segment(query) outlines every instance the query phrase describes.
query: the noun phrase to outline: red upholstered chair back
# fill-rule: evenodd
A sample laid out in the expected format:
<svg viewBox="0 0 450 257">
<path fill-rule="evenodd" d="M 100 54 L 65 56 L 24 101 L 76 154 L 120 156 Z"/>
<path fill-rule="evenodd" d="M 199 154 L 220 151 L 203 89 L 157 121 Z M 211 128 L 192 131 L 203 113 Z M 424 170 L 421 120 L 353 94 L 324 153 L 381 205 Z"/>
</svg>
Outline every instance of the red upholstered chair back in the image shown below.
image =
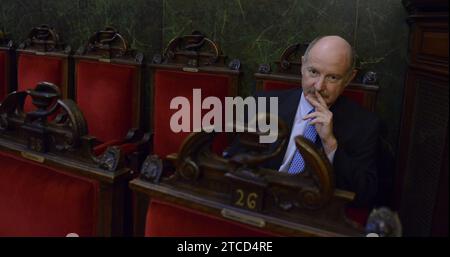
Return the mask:
<svg viewBox="0 0 450 257">
<path fill-rule="evenodd" d="M 190 103 L 189 118 L 192 131 L 194 127 L 192 112 L 201 112 L 201 117 L 210 110 L 201 110 L 193 109 L 193 89 L 201 89 L 201 101 L 209 96 L 218 97 L 224 103 L 225 97 L 229 96 L 233 97 L 237 95 L 240 64 L 238 60 L 233 60 L 227 65 L 218 45 L 214 42 L 200 34 L 195 34 L 173 39 L 167 47 L 164 56 L 156 55 L 151 65 L 153 78 L 152 88 L 153 98 L 153 120 L 152 124 L 154 135 L 153 153 L 164 159 L 170 154 L 178 152 L 181 144 L 190 132 L 175 133 L 171 130 L 170 125 L 171 116 L 180 109 L 170 109 L 170 101 L 178 96 L 186 97 Z M 147 209 L 136 210 L 137 213 L 141 212 L 148 213 L 140 220 L 136 220 L 135 228 L 147 236 L 210 236 L 215 235 L 220 236 L 243 235 L 254 236 L 262 234 L 250 227 L 215 218 L 206 214 L 165 201 L 153 197 Z M 213 143 L 213 150 L 218 154 L 228 144 L 224 133 L 218 136 L 218 140 Z M 197 44 L 197 48 L 191 46 Z M 145 227 L 145 231 L 140 229 Z"/>
<path fill-rule="evenodd" d="M 194 110 L 193 93 L 193 89 L 201 89 L 201 101 L 207 97 L 212 96 L 219 98 L 223 104 L 226 96 L 237 96 L 240 62 L 237 60 L 233 60 L 228 68 L 225 62 L 225 57 L 220 53 L 219 46 L 215 43 L 201 35 L 189 35 L 177 38 L 170 42 L 165 51 L 164 59 L 159 55 L 155 56 L 151 65 L 152 71 L 153 114 L 152 123 L 154 137 L 153 152 L 163 159 L 170 154 L 178 152 L 179 148 L 189 132 L 183 132 L 177 133 L 172 131 L 170 127 L 170 121 L 173 114 L 179 111 L 179 109 L 171 109 L 170 104 L 173 99 L 178 96 L 184 97 L 188 99 L 190 104 L 190 131 L 194 130 L 193 115 L 194 112 L 201 112 L 201 117 L 210 110 L 201 110 L 201 102 L 199 108 Z M 226 138 L 223 133 L 213 146 L 218 153 L 226 147 Z M 189 49 L 189 44 L 195 42 L 199 43 L 202 39 L 204 43 L 200 49 Z"/>
<path fill-rule="evenodd" d="M 81 236 L 96 236 L 97 225 L 99 186 L 98 181 L 67 173 L 60 169 L 53 168 L 46 165 L 34 162 L 15 155 L 0 151 L 0 203 L 0 236 L 56 236 L 63 237 L 70 233 L 76 233 Z"/>
<path fill-rule="evenodd" d="M 87 125 L 82 113 L 73 101 L 68 99 L 62 100 L 57 86 L 49 83 L 40 83 L 34 90 L 14 92 L 8 95 L 0 106 L 0 114 L 8 125 L 8 130 L 3 127 L 5 123 L 0 124 L 0 236 L 65 236 L 69 233 L 75 233 L 81 236 L 116 236 L 123 235 L 126 225 L 125 194 L 131 171 L 125 167 L 123 158 L 113 151 L 109 151 L 107 155 L 96 158 L 93 154 L 93 138 L 87 135 Z M 21 112 L 23 100 L 28 96 L 40 101 L 34 103 L 40 106 L 40 112 Z M 58 118 L 52 117 L 52 109 L 58 113 Z"/>
<path fill-rule="evenodd" d="M 171 100 L 178 96 L 182 96 L 187 98 L 191 104 L 190 116 L 191 132 L 193 129 L 193 113 L 197 110 L 192 110 L 193 106 L 193 89 L 201 89 L 201 99 L 211 96 L 218 97 L 224 103 L 225 96 L 233 96 L 235 93 L 233 83 L 235 83 L 233 76 L 222 74 L 215 74 L 203 72 L 198 72 L 194 73 L 182 71 L 158 69 L 154 73 L 154 139 L 153 152 L 163 158 L 170 154 L 178 152 L 180 146 L 183 141 L 190 132 L 185 132 L 177 133 L 172 131 L 170 125 L 170 119 L 179 109 L 170 109 Z M 202 116 L 210 110 L 200 110 Z M 218 147 L 226 147 L 222 141 L 222 146 Z"/>
<path fill-rule="evenodd" d="M 12 68 L 12 54 L 13 42 L 10 40 L 8 40 L 4 32 L 0 28 L 0 103 L 4 98 L 11 90 L 13 85 L 11 84 L 13 83 L 11 75 Z"/>
<path fill-rule="evenodd" d="M 140 115 L 140 105 L 141 70 L 143 55 L 128 49 L 128 45 L 121 35 L 117 33 L 114 29 L 108 28 L 106 30 L 95 33 L 84 47 L 80 48 L 74 56 L 75 60 L 75 100 L 83 112 L 89 125 L 89 133 L 97 138 L 100 142 L 107 142 L 113 140 L 123 139 L 131 128 L 137 128 L 141 125 L 139 121 Z M 111 45 L 111 51 L 102 51 L 100 46 L 105 38 L 115 38 L 107 43 Z M 113 47 L 117 46 L 121 50 L 113 51 Z"/>
<path fill-rule="evenodd" d="M 64 46 L 60 41 L 59 37 L 55 30 L 45 25 L 31 29 L 27 39 L 17 48 L 17 81 L 18 83 L 17 90 L 22 91 L 33 88 L 38 83 L 43 81 L 52 83 L 58 86 L 64 99 L 69 96 L 68 89 L 68 77 L 69 63 L 68 61 L 71 50 L 69 46 Z M 31 99 L 26 99 L 25 110 L 28 111 L 32 109 Z"/>
</svg>

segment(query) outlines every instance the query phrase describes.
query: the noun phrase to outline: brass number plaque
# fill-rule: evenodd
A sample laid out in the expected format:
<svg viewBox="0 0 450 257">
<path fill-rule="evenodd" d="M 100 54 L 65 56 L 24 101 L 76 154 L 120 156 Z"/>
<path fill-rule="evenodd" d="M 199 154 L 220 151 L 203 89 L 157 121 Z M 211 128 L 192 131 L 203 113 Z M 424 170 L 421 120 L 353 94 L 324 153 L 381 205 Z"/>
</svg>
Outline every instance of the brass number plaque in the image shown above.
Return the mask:
<svg viewBox="0 0 450 257">
<path fill-rule="evenodd" d="M 257 211 L 261 210 L 262 196 L 263 195 L 259 192 L 250 190 L 246 190 L 242 188 L 233 188 L 232 195 L 232 204 L 235 206 L 255 211 Z"/>
</svg>

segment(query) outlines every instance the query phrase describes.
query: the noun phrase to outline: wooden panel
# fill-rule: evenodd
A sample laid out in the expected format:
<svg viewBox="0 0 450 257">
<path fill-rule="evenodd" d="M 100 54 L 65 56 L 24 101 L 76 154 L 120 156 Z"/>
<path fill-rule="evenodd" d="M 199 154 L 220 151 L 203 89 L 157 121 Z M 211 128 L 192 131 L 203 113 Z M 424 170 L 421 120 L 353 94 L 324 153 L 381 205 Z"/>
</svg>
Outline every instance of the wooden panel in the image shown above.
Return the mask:
<svg viewBox="0 0 450 257">
<path fill-rule="evenodd" d="M 449 163 L 448 156 L 448 133 L 446 141 L 444 148 L 443 157 L 443 167 L 441 173 L 440 182 L 437 200 L 436 201 L 436 205 L 434 211 L 432 232 L 431 232 L 433 236 L 448 236 L 449 222 L 448 210 L 449 196 L 449 191 L 448 186 L 449 182 L 448 177 L 449 173 L 448 164 Z M 448 132 L 448 126 L 447 129 Z"/>
<path fill-rule="evenodd" d="M 413 26 L 411 48 L 411 65 L 434 73 L 438 73 L 444 75 L 448 75 L 448 43 L 449 45 L 448 36 L 448 23 L 440 16 L 438 20 L 433 23 L 428 20 L 421 20 L 414 25 Z"/>
<path fill-rule="evenodd" d="M 437 195 L 437 189 L 439 185 L 440 170 L 448 120 L 448 91 L 446 83 L 428 78 L 423 76 L 418 76 L 414 83 L 415 85 L 415 102 L 411 118 L 414 122 L 412 123 L 409 141 L 410 146 L 406 162 L 406 173 L 404 177 L 404 188 L 402 202 L 402 206 L 400 210 L 401 216 L 405 229 L 405 234 L 418 236 L 431 234 L 430 232 L 433 216 L 433 211 Z"/>
<path fill-rule="evenodd" d="M 448 38 L 448 34 L 443 31 L 424 31 L 422 37 L 423 38 L 422 47 L 421 51 L 425 54 L 432 55 L 443 58 L 448 58 L 449 49 L 448 44 L 449 43 Z"/>
<path fill-rule="evenodd" d="M 410 13 L 408 21 L 411 26 L 409 49 L 410 59 L 405 86 L 401 127 L 399 138 L 398 157 L 397 163 L 395 205 L 400 210 L 403 226 L 403 234 L 407 236 L 448 236 L 448 115 L 449 111 L 448 70 L 448 1 L 442 0 L 427 1 L 423 0 L 412 0 L 402 2 Z"/>
</svg>

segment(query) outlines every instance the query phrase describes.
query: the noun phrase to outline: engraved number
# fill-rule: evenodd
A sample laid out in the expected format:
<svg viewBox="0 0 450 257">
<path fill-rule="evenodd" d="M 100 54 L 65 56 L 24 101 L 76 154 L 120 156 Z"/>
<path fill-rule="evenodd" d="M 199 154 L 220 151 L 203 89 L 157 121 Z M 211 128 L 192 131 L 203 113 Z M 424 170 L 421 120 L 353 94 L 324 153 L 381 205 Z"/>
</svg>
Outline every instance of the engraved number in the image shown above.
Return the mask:
<svg viewBox="0 0 450 257">
<path fill-rule="evenodd" d="M 253 209 L 255 209 L 256 205 L 256 200 L 258 197 L 259 196 L 255 193 L 250 193 L 247 198 L 247 204 L 248 208 Z"/>
<path fill-rule="evenodd" d="M 237 205 L 243 207 L 245 206 L 246 207 L 253 210 L 254 209 L 256 208 L 256 199 L 258 198 L 258 194 L 254 192 L 250 193 L 246 196 L 245 195 L 244 191 L 241 189 L 236 189 L 237 195 L 238 193 L 238 198 L 234 205 Z M 246 200 L 244 203 L 244 199 Z"/>
<path fill-rule="evenodd" d="M 239 189 L 236 190 L 239 196 L 239 197 L 235 204 L 239 206 L 244 206 L 244 200 L 243 202 L 244 197 L 244 193 L 243 190 Z"/>
</svg>

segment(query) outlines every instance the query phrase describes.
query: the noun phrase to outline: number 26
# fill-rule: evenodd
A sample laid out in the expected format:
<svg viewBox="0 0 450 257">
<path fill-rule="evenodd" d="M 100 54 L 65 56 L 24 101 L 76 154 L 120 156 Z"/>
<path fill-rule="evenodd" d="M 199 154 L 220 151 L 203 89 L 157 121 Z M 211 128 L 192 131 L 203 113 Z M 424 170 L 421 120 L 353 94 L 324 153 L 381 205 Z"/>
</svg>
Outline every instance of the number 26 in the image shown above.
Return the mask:
<svg viewBox="0 0 450 257">
<path fill-rule="evenodd" d="M 251 209 L 255 209 L 256 205 L 256 200 L 258 197 L 258 195 L 257 194 L 253 192 L 248 194 L 246 198 L 243 190 L 241 189 L 237 189 L 236 191 L 238 194 L 238 198 L 236 202 L 234 203 L 237 205 L 243 207 L 246 205 L 247 208 Z M 246 200 L 244 203 L 244 199 Z"/>
</svg>

